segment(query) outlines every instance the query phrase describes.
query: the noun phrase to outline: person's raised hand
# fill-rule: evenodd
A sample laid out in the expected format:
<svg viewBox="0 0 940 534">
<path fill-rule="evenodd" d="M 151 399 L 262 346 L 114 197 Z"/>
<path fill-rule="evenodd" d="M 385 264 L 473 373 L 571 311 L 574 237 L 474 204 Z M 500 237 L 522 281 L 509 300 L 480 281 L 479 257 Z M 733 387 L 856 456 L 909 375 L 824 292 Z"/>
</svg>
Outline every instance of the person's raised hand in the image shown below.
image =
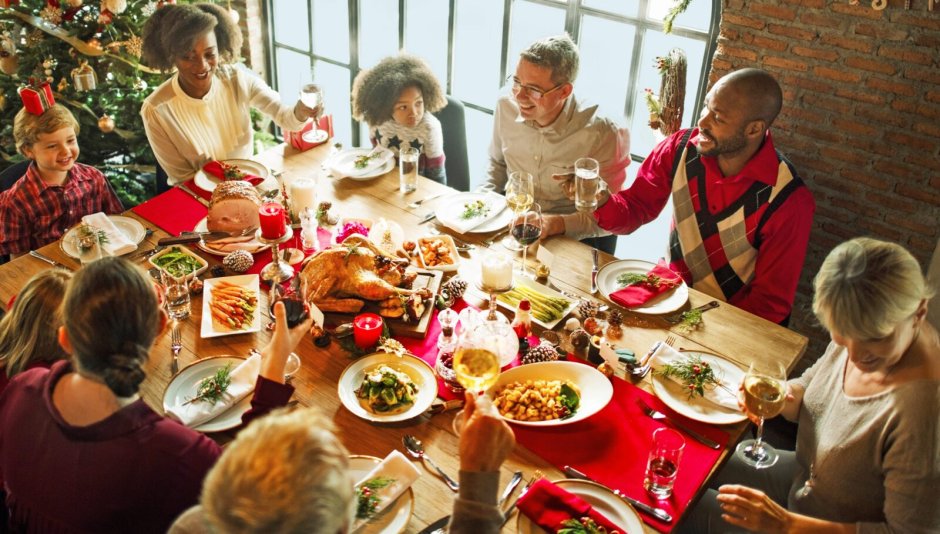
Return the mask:
<svg viewBox="0 0 940 534">
<path fill-rule="evenodd" d="M 498 470 L 515 446 L 515 440 L 513 432 L 507 423 L 495 414 L 495 410 L 491 405 L 489 410 L 481 409 L 476 402 L 476 396 L 469 392 L 465 394 L 464 422 L 460 432 L 459 454 L 460 458 L 460 467 L 462 471 L 490 472 Z"/>
<path fill-rule="evenodd" d="M 305 121 L 309 119 L 317 120 L 323 110 L 323 105 L 321 101 L 314 109 L 307 106 L 300 100 L 298 100 L 293 110 L 295 118 L 300 121 Z"/>
<path fill-rule="evenodd" d="M 566 174 L 556 174 L 551 177 L 561 189 L 569 200 L 575 200 L 575 175 L 571 172 Z"/>
<path fill-rule="evenodd" d="M 730 524 L 744 528 L 750 531 L 766 533 L 783 533 L 787 532 L 792 521 L 792 514 L 775 502 L 762 491 L 744 486 L 728 484 L 720 487 L 717 499 L 723 511 L 722 518 Z"/>
<path fill-rule="evenodd" d="M 290 354 L 303 338 L 310 330 L 314 319 L 308 315 L 304 320 L 292 328 L 288 328 L 286 308 L 283 302 L 279 301 L 274 304 L 273 309 L 275 320 L 275 326 L 271 341 L 261 350 L 262 358 L 262 366 L 260 374 L 266 378 L 274 381 L 284 383 L 284 370 L 287 359 Z"/>
</svg>

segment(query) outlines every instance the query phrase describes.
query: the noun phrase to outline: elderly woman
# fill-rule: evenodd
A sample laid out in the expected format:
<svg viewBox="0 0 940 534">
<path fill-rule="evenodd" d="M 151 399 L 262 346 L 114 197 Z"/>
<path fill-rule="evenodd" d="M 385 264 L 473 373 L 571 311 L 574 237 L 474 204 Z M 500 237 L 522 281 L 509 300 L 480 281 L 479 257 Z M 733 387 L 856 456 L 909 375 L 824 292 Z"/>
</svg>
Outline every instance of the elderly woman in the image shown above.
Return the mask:
<svg viewBox="0 0 940 534">
<path fill-rule="evenodd" d="M 241 47 L 242 38 L 238 28 L 225 9 L 213 4 L 201 3 L 190 5 L 166 5 L 158 9 L 144 26 L 142 56 L 145 64 L 166 71 L 176 68 L 176 73 L 153 92 L 143 103 L 141 113 L 148 138 L 157 160 L 167 174 L 170 185 L 187 180 L 208 161 L 235 158 L 247 158 L 253 154 L 253 132 L 249 110 L 254 107 L 273 119 L 282 128 L 289 131 L 300 130 L 306 120 L 316 115 L 316 110 L 306 107 L 299 100 L 293 107 L 282 104 L 279 95 L 262 80 L 242 66 L 228 63 L 237 58 Z"/>
<path fill-rule="evenodd" d="M 139 390 L 153 343 L 166 324 L 153 284 L 140 268 L 121 258 L 109 257 L 85 266 L 75 274 L 63 301 L 64 326 L 59 329 L 58 340 L 72 360 L 58 362 L 49 369 L 32 369 L 16 376 L 5 389 L 0 407 L 0 475 L 4 478 L 11 524 L 15 531 L 44 532 L 164 532 L 176 516 L 195 503 L 204 477 L 221 453 L 220 447 L 208 437 L 159 415 L 140 398 Z M 312 323 L 308 320 L 289 331 L 283 304 L 274 306 L 277 327 L 270 343 L 262 350 L 261 370 L 252 400 L 253 410 L 242 419 L 254 417 L 272 406 L 286 404 L 293 389 L 283 383 L 284 364 L 290 352 Z"/>
<path fill-rule="evenodd" d="M 788 383 L 789 393 L 783 415 L 799 423 L 796 452 L 782 452 L 780 461 L 770 469 L 756 470 L 733 460 L 719 478 L 726 484 L 708 493 L 684 527 L 689 532 L 722 532 L 736 526 L 759 532 L 937 532 L 940 521 L 937 490 L 940 486 L 940 338 L 936 329 L 926 321 L 927 303 L 932 294 L 914 257 L 899 245 L 867 238 L 857 238 L 837 246 L 827 257 L 815 279 L 814 312 L 833 338 L 825 354 L 802 376 Z"/>
</svg>

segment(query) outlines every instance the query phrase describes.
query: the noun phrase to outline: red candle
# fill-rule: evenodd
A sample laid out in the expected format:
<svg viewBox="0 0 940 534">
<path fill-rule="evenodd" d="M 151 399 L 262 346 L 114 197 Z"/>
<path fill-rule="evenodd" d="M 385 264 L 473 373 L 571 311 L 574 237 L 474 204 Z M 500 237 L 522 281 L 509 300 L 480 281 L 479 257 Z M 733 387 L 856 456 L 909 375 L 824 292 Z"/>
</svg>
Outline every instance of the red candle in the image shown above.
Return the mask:
<svg viewBox="0 0 940 534">
<path fill-rule="evenodd" d="M 353 321 L 353 328 L 354 342 L 361 350 L 366 350 L 375 346 L 381 336 L 383 329 L 383 319 L 379 315 L 372 313 L 364 313 L 355 317 Z"/>
<path fill-rule="evenodd" d="M 265 202 L 259 209 L 260 224 L 262 235 L 265 239 L 275 240 L 281 238 L 286 232 L 286 221 L 283 208 L 280 204 L 273 202 Z"/>
</svg>

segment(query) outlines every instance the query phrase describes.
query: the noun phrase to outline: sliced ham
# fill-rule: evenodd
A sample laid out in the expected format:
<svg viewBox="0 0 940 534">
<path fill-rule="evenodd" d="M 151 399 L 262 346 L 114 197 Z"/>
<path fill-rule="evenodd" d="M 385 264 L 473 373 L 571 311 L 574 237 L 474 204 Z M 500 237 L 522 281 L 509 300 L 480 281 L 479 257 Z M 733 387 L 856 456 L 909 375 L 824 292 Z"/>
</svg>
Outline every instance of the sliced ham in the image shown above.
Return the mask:
<svg viewBox="0 0 940 534">
<path fill-rule="evenodd" d="M 213 192 L 209 205 L 207 220 L 207 230 L 212 231 L 220 231 L 232 233 L 238 233 L 248 228 L 259 226 L 259 208 L 261 204 L 261 198 L 253 186 L 247 182 L 241 181 L 227 181 L 219 183 Z"/>
</svg>

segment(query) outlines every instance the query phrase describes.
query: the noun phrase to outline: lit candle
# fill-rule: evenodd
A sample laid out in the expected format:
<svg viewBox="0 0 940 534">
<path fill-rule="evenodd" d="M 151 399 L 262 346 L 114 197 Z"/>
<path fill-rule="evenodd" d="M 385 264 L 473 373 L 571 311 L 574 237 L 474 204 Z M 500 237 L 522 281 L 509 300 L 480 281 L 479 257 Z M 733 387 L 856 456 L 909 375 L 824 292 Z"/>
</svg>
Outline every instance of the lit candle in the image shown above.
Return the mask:
<svg viewBox="0 0 940 534">
<path fill-rule="evenodd" d="M 265 239 L 273 240 L 278 239 L 285 235 L 286 231 L 286 222 L 283 208 L 280 204 L 273 202 L 265 202 L 259 209 L 260 224 L 262 235 Z"/>
<path fill-rule="evenodd" d="M 290 185 L 290 198 L 292 211 L 299 216 L 307 208 L 316 209 L 315 181 L 308 178 L 299 178 L 292 181 Z"/>
<path fill-rule="evenodd" d="M 353 332 L 355 345 L 361 349 L 366 350 L 375 346 L 381 336 L 383 329 L 383 319 L 379 315 L 372 313 L 364 313 L 355 317 L 353 321 Z"/>
<path fill-rule="evenodd" d="M 507 255 L 491 255 L 484 258 L 482 262 L 482 276 L 481 280 L 484 288 L 497 289 L 502 289 L 509 288 L 512 284 L 512 261 Z"/>
</svg>

